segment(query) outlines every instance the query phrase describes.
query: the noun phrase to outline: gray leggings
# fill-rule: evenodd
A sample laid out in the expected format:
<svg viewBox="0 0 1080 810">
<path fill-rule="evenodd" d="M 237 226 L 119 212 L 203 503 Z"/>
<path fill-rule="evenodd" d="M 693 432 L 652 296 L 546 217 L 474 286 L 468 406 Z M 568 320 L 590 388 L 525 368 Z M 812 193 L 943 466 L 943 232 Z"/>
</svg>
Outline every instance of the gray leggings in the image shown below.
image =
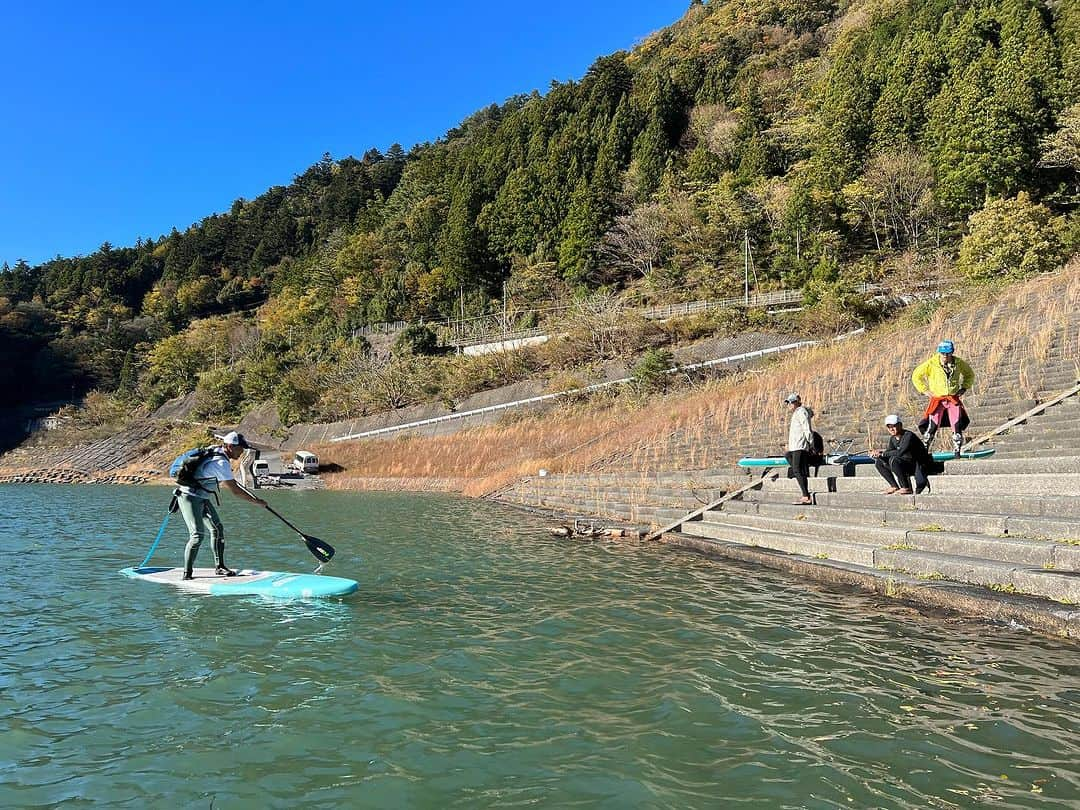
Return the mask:
<svg viewBox="0 0 1080 810">
<path fill-rule="evenodd" d="M 207 531 L 208 524 L 216 567 L 224 567 L 224 529 L 214 505 L 210 500 L 181 493 L 176 494 L 180 511 L 190 532 L 190 538 L 185 548 L 184 565 L 185 572 L 192 572 L 196 556 Z"/>
</svg>

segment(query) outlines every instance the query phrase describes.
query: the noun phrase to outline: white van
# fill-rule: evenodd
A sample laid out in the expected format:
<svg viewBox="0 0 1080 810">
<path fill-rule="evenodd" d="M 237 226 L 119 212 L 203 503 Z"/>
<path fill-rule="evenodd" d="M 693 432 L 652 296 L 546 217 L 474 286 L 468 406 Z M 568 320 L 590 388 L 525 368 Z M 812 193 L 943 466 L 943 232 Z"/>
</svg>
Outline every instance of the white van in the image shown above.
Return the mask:
<svg viewBox="0 0 1080 810">
<path fill-rule="evenodd" d="M 303 473 L 310 473 L 314 474 L 319 472 L 319 460 L 316 455 L 308 451 L 300 450 L 295 453 L 291 466 L 297 471 Z"/>
<path fill-rule="evenodd" d="M 270 472 L 270 467 L 268 461 L 259 459 L 254 461 L 252 465 L 252 475 L 256 478 L 263 476 L 269 476 Z"/>
</svg>

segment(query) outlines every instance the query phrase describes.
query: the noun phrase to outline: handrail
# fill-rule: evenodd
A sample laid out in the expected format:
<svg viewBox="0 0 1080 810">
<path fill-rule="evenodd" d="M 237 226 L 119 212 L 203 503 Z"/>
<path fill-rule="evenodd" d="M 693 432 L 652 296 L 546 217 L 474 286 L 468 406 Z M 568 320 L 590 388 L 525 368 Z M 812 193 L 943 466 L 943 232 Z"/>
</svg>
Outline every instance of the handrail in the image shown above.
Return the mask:
<svg viewBox="0 0 1080 810">
<path fill-rule="evenodd" d="M 657 539 L 666 533 L 681 528 L 683 523 L 688 522 L 750 490 L 762 486 L 767 476 L 772 475 L 774 481 L 779 474 L 773 472 L 776 467 L 767 467 L 762 472 L 760 477 L 741 487 L 731 492 L 727 493 L 719 499 L 686 515 L 674 522 L 652 532 L 645 537 L 646 541 Z"/>
</svg>

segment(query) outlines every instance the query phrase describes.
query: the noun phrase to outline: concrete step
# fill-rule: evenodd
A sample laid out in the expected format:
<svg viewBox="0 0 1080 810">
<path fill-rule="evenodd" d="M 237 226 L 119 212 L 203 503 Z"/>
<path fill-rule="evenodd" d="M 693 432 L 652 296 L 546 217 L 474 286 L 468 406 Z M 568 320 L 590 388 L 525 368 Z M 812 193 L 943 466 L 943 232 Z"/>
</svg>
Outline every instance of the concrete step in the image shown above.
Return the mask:
<svg viewBox="0 0 1080 810">
<path fill-rule="evenodd" d="M 920 550 L 900 549 L 882 549 L 875 554 L 876 566 L 880 569 L 901 571 L 925 578 L 944 579 L 1010 593 L 1022 593 L 1070 604 L 1080 603 L 1080 573 L 1073 571 L 1058 571 Z"/>
<path fill-rule="evenodd" d="M 1080 546 L 1045 541 L 1008 537 L 995 537 L 983 534 L 951 532 L 909 531 L 904 545 L 928 552 L 1009 563 L 1042 569 L 1075 572 L 1080 571 Z"/>
<path fill-rule="evenodd" d="M 737 526 L 748 529 L 792 534 L 801 536 L 882 546 L 903 542 L 906 538 L 907 529 L 859 522 L 827 522 L 819 518 L 808 506 L 803 521 L 758 514 L 733 514 L 718 510 L 711 510 L 703 514 L 702 522 L 725 526 Z"/>
<path fill-rule="evenodd" d="M 645 526 L 652 525 L 657 526 L 671 523 L 686 514 L 689 510 L 682 508 L 677 509 L 613 503 L 603 505 L 598 509 L 596 504 L 569 500 L 545 500 L 539 503 L 533 500 L 499 496 L 498 501 L 548 511 L 556 515 L 616 519 L 620 521 Z"/>
<path fill-rule="evenodd" d="M 999 475 L 1005 473 L 1025 474 L 1038 473 L 1080 473 L 1080 455 L 1076 455 L 1080 442 L 1065 448 L 1059 448 L 1054 455 L 1037 456 L 1033 453 L 1026 455 L 997 457 L 1006 446 L 989 445 L 995 449 L 995 455 L 984 459 L 950 459 L 944 462 L 945 468 L 944 475 Z M 810 480 L 832 476 L 859 477 L 881 478 L 873 464 L 852 464 L 848 467 L 838 464 L 822 464 L 815 477 L 814 469 L 810 467 Z M 777 468 L 783 477 L 787 474 L 785 468 Z"/>
<path fill-rule="evenodd" d="M 1080 433 L 1080 417 L 1074 409 L 1058 411 L 1052 411 L 1031 418 L 1008 429 L 1004 436 L 1015 438 L 1031 435 L 1054 434 L 1060 433 L 1065 435 L 1074 436 Z"/>
<path fill-rule="evenodd" d="M 694 498 L 656 497 L 639 497 L 626 493 L 619 494 L 607 493 L 600 495 L 584 493 L 541 493 L 521 496 L 533 502 L 569 502 L 599 507 L 609 507 L 613 504 L 624 504 L 628 506 L 644 506 L 680 509 L 685 513 L 701 507 L 707 503 Z"/>
<path fill-rule="evenodd" d="M 1075 453 L 1075 446 L 1050 448 L 1044 446 L 1024 445 L 1013 446 L 1007 445 L 997 445 L 994 459 L 1039 459 L 1046 458 L 1048 453 Z"/>
<path fill-rule="evenodd" d="M 967 526 L 957 520 L 958 530 L 948 530 L 940 525 L 917 520 L 926 516 L 912 513 L 875 513 L 871 510 L 862 510 L 822 507 L 802 507 L 802 512 L 790 518 L 764 513 L 736 514 L 725 512 L 709 511 L 702 517 L 705 522 L 778 532 L 825 539 L 876 544 L 880 547 L 900 546 L 938 552 L 1062 570 L 1080 570 L 1080 545 L 1014 536 L 1002 536 L 977 531 L 975 526 Z M 1007 519 L 989 515 L 984 517 L 989 528 L 1001 528 L 1000 535 L 1007 534 Z M 861 520 L 859 515 L 880 515 L 881 521 Z M 1069 524 L 1073 530 L 1080 529 L 1080 521 Z M 890 518 L 898 519 L 898 524 L 890 524 Z M 783 505 L 772 505 L 782 510 Z"/>
<path fill-rule="evenodd" d="M 687 514 L 687 511 L 658 507 L 639 507 L 638 513 L 644 516 L 648 516 L 652 524 L 658 526 L 667 525 L 681 518 Z"/>
<path fill-rule="evenodd" d="M 944 472 L 938 475 L 986 475 L 1019 474 L 1074 473 L 1080 472 L 1080 456 L 1074 454 L 1078 445 L 1068 448 L 1068 455 L 1054 455 L 1039 457 L 1031 455 L 998 458 L 997 452 L 991 457 L 984 459 L 951 459 L 944 462 Z M 845 466 L 837 465 L 822 465 L 816 477 L 812 467 L 810 480 L 826 478 L 831 476 L 848 477 L 866 477 L 882 480 L 873 463 Z M 786 476 L 786 470 L 779 467 L 782 476 Z M 850 471 L 852 476 L 845 475 Z"/>
<path fill-rule="evenodd" d="M 690 478 L 703 485 L 722 486 L 731 482 L 731 474 L 725 469 L 714 469 L 692 470 L 675 470 L 664 472 L 600 472 L 577 475 L 550 475 L 532 480 L 550 482 L 565 481 L 577 484 L 616 485 L 661 485 L 678 486 L 683 484 Z"/>
<path fill-rule="evenodd" d="M 1026 474 L 1041 473 L 1080 473 L 1080 455 L 1055 455 L 1044 458 L 1024 457 L 1018 458 L 998 457 L 996 453 L 993 457 L 983 460 L 945 462 L 945 475 L 994 475 L 1006 473 Z M 1074 454 L 1079 446 L 1080 442 L 1072 448 Z"/>
<path fill-rule="evenodd" d="M 627 505 L 601 505 L 558 500 L 544 500 L 539 502 L 527 502 L 523 504 L 535 508 L 571 515 L 595 517 L 612 517 L 627 521 L 633 520 L 634 515 Z"/>
<path fill-rule="evenodd" d="M 682 501 L 688 499 L 697 499 L 704 503 L 712 502 L 723 495 L 728 489 L 698 488 L 690 485 L 681 487 L 651 487 L 634 486 L 620 487 L 615 485 L 588 486 L 584 485 L 554 485 L 556 486 L 533 487 L 521 490 L 539 496 L 605 497 L 627 498 L 652 500 L 665 499 Z"/>
<path fill-rule="evenodd" d="M 524 505 L 555 511 L 560 511 L 581 516 L 603 516 L 618 515 L 624 520 L 646 524 L 656 520 L 671 522 L 695 510 L 683 506 L 672 507 L 614 501 L 598 503 L 593 501 L 566 499 L 543 499 L 539 501 L 520 501 Z"/>
<path fill-rule="evenodd" d="M 870 567 L 874 566 L 875 545 L 846 541 L 832 541 L 780 532 L 700 521 L 684 523 L 681 529 L 683 534 L 715 540 L 739 543 L 750 546 L 774 549 L 815 558 L 835 560 Z"/>
<path fill-rule="evenodd" d="M 932 492 L 938 495 L 1059 495 L 1080 496 L 1080 472 L 1067 473 L 1051 473 L 976 475 L 940 475 L 931 478 Z M 845 493 L 871 493 L 881 490 L 885 485 L 884 481 L 879 477 L 861 476 L 843 477 L 831 476 L 814 479 L 810 489 L 834 491 Z M 768 485 L 780 491 L 798 492 L 797 481 L 781 477 Z"/>
<path fill-rule="evenodd" d="M 722 542 L 739 543 L 748 546 L 778 550 L 816 560 L 835 561 L 858 565 L 877 570 L 900 571 L 925 580 L 945 580 L 984 587 L 1001 592 L 1027 594 L 1069 604 L 1080 603 L 1080 572 L 1065 571 L 913 548 L 876 548 L 872 545 L 840 540 L 830 541 L 812 537 L 760 529 L 698 521 L 684 524 L 681 534 Z"/>
<path fill-rule="evenodd" d="M 817 505 L 907 510 L 915 512 L 955 510 L 959 512 L 1076 519 L 1080 518 L 1080 497 L 1048 495 L 1029 496 L 986 494 L 942 496 L 934 492 L 918 496 L 886 496 L 879 493 L 829 492 L 823 488 L 813 493 Z M 791 504 L 795 492 L 773 489 L 745 492 L 742 500 Z"/>
<path fill-rule="evenodd" d="M 1080 445 L 1080 433 L 1075 436 L 1048 432 L 1023 436 L 1018 434 L 1014 436 L 996 437 L 992 445 L 995 449 L 1008 450 L 1022 450 L 1033 456 L 1072 455 Z"/>
<path fill-rule="evenodd" d="M 990 513 L 965 512 L 953 510 L 916 510 L 892 507 L 888 504 L 870 507 L 827 505 L 804 506 L 787 503 L 775 503 L 734 499 L 722 505 L 722 511 L 731 514 L 752 514 L 790 520 L 813 520 L 874 526 L 889 526 L 908 530 L 945 531 L 963 533 L 972 533 L 1019 538 L 1062 541 L 1080 534 L 1080 518 L 1058 518 Z"/>
<path fill-rule="evenodd" d="M 1015 459 L 1032 459 L 1041 457 L 1044 454 L 1042 449 L 1037 451 L 1031 448 L 1015 447 L 1000 444 L 995 447 L 996 451 L 994 459 L 1004 459 L 1008 458 Z"/>
</svg>

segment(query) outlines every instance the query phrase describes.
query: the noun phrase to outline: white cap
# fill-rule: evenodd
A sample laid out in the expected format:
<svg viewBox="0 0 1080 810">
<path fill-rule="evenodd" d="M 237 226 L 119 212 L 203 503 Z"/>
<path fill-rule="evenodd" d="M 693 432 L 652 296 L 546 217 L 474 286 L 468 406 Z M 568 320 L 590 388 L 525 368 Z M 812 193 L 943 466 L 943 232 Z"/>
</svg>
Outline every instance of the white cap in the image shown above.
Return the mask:
<svg viewBox="0 0 1080 810">
<path fill-rule="evenodd" d="M 250 446 L 243 435 L 235 431 L 232 431 L 222 436 L 217 436 L 218 439 L 221 440 L 224 445 L 230 445 L 239 446 L 246 449 Z"/>
<path fill-rule="evenodd" d="M 787 395 L 784 400 L 785 403 L 790 404 L 800 401 L 800 396 L 797 392 L 792 392 Z"/>
<path fill-rule="evenodd" d="M 901 420 L 898 414 L 890 414 L 884 419 L 884 424 L 887 426 L 901 424 Z"/>
</svg>

